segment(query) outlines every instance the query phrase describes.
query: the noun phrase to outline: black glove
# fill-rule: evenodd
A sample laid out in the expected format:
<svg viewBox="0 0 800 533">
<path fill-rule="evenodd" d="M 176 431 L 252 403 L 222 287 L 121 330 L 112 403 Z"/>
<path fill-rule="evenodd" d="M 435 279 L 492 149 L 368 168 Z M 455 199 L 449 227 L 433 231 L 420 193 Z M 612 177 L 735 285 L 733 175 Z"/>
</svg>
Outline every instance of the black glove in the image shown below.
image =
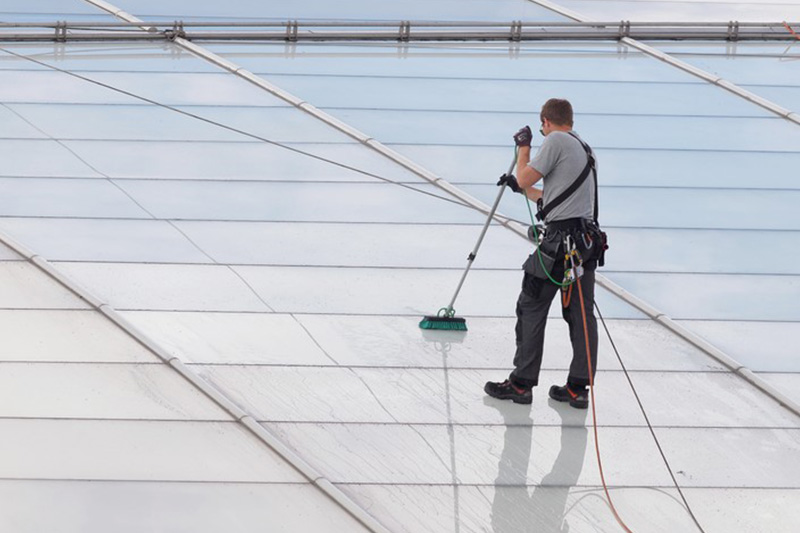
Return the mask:
<svg viewBox="0 0 800 533">
<path fill-rule="evenodd" d="M 523 191 L 519 186 L 515 176 L 507 174 L 503 174 L 499 179 L 497 183 L 498 186 L 507 186 L 515 193 L 520 193 Z"/>
<path fill-rule="evenodd" d="M 529 126 L 526 125 L 525 127 L 521 129 L 513 136 L 516 146 L 521 147 L 530 147 L 532 139 L 532 132 Z"/>
</svg>

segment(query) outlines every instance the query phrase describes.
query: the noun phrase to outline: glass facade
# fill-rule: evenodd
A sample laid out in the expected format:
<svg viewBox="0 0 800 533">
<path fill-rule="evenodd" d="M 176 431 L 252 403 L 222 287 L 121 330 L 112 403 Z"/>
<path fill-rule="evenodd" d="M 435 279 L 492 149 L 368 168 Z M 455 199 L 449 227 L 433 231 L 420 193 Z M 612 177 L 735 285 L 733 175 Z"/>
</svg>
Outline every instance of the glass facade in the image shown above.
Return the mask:
<svg viewBox="0 0 800 533">
<path fill-rule="evenodd" d="M 237 66 L 235 74 L 173 42 L 5 43 L 0 47 L 0 397 L 0 497 L 10 504 L 0 528 L 17 531 L 378 531 L 452 533 L 471 531 L 617 531 L 597 470 L 591 414 L 547 401 L 547 386 L 563 382 L 572 351 L 559 300 L 550 309 L 541 384 L 530 408 L 485 397 L 482 384 L 507 376 L 515 349 L 515 303 L 530 242 L 498 224 L 491 225 L 455 306 L 470 325 L 467 333 L 419 330 L 418 320 L 449 303 L 486 216 L 430 181 L 439 177 L 476 200 L 491 205 L 514 151 L 510 135 L 524 124 L 538 127 L 538 108 L 550 96 L 568 97 L 575 107 L 575 129 L 595 148 L 599 163 L 600 220 L 612 239 L 600 285 L 640 300 L 702 338 L 797 403 L 800 275 L 800 192 L 794 180 L 800 160 L 799 125 L 723 88 L 619 43 L 571 40 L 532 42 L 291 43 L 193 42 Z M 601 330 L 595 403 L 605 478 L 623 520 L 636 531 L 690 531 L 694 526 L 666 469 L 623 370 L 627 371 L 686 498 L 705 531 L 785 531 L 800 520 L 800 418 L 698 346 L 606 288 L 598 287 L 595 301 L 611 336 Z M 147 21 L 570 21 L 565 15 L 528 0 L 226 2 L 120 1 L 114 6 Z M 797 47 L 771 43 L 689 42 L 647 44 L 788 109 L 798 112 Z M 585 20 L 755 20 L 797 10 L 792 4 L 559 1 Z M 92 1 L 4 2 L 1 21 L 119 21 Z M 507 193 L 499 211 L 527 226 L 529 210 L 521 196 Z M 249 71 L 276 91 L 250 83 Z"/>
</svg>

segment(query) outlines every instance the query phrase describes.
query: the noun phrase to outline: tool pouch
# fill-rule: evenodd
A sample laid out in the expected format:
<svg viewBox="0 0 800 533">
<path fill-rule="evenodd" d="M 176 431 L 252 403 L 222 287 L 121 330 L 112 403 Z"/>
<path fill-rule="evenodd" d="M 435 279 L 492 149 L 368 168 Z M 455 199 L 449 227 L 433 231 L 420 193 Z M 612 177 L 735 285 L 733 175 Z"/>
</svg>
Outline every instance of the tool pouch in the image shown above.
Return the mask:
<svg viewBox="0 0 800 533">
<path fill-rule="evenodd" d="M 598 266 L 604 266 L 605 260 L 605 251 L 609 248 L 607 235 L 595 222 L 589 222 L 579 235 L 575 236 L 577 248 L 584 262 L 597 261 Z"/>
<path fill-rule="evenodd" d="M 549 273 L 552 273 L 556 262 L 556 259 L 559 255 L 560 241 L 552 239 L 545 239 L 539 246 L 538 251 L 534 251 L 523 264 L 523 270 L 528 274 L 539 279 L 547 279 Z"/>
</svg>

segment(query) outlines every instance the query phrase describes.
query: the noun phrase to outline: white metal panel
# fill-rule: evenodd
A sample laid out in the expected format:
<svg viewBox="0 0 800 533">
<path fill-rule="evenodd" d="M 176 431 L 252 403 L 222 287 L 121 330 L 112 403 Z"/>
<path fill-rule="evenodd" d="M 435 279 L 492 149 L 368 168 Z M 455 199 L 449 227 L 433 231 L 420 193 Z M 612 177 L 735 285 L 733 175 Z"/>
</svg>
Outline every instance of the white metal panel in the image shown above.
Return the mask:
<svg viewBox="0 0 800 533">
<path fill-rule="evenodd" d="M 15 363 L 0 363 L 0 417 L 31 418 L 72 418 L 178 420 L 233 420 L 230 416 L 184 379 L 168 365 L 115 364 Z M 110 344 L 107 349 L 112 353 L 117 348 Z"/>
<path fill-rule="evenodd" d="M 0 430 L 4 436 L 0 443 L 0 476 L 4 478 L 87 480 L 277 482 L 299 482 L 304 480 L 296 471 L 238 424 L 214 422 L 95 421 L 65 420 L 32 420 L 0 419 Z"/>
<path fill-rule="evenodd" d="M 15 252 L 3 244 L 0 244 L 0 261 L 17 261 L 24 259 Z"/>
<path fill-rule="evenodd" d="M 4 287 L 0 293 L 0 309 L 35 309 L 39 308 L 54 309 L 84 309 L 89 308 L 87 304 L 30 263 L 17 261 L 2 261 L 0 265 L 0 287 Z"/>
<path fill-rule="evenodd" d="M 170 353 L 184 361 L 196 363 L 219 364 L 261 364 L 328 365 L 334 363 L 307 332 L 304 325 L 293 316 L 277 314 L 204 313 L 195 311 L 186 313 L 150 312 L 126 312 L 125 316 Z"/>
<path fill-rule="evenodd" d="M 0 314 L 0 336 L 3 340 L 3 348 L 0 352 L 1 361 L 81 362 L 102 362 L 155 363 L 160 361 L 156 357 L 102 315 L 94 311 L 24 310 L 2 310 Z"/>
<path fill-rule="evenodd" d="M 312 530 L 320 533 L 355 532 L 366 531 L 364 527 L 315 487 L 305 484 L 256 484 L 208 483 L 2 480 L 0 484 L 0 494 L 7 507 L 0 519 L 0 527 L 20 533 L 32 533 L 57 530 L 64 533 L 101 533 L 113 530 L 119 533 L 138 533 L 142 531 L 190 531 L 198 533 L 246 533 L 258 530 L 286 533 Z M 49 510 L 41 513 L 43 507 Z"/>
</svg>

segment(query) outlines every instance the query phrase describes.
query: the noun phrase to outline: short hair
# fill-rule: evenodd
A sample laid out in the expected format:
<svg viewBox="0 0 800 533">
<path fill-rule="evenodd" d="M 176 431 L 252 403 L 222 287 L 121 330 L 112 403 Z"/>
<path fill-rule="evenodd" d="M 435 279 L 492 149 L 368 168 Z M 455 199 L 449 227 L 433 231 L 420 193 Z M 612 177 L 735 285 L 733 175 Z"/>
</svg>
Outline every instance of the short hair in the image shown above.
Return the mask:
<svg viewBox="0 0 800 533">
<path fill-rule="evenodd" d="M 551 98 L 543 105 L 540 114 L 540 118 L 542 121 L 546 119 L 559 126 L 573 126 L 573 110 L 569 100 L 563 99 Z"/>
</svg>

